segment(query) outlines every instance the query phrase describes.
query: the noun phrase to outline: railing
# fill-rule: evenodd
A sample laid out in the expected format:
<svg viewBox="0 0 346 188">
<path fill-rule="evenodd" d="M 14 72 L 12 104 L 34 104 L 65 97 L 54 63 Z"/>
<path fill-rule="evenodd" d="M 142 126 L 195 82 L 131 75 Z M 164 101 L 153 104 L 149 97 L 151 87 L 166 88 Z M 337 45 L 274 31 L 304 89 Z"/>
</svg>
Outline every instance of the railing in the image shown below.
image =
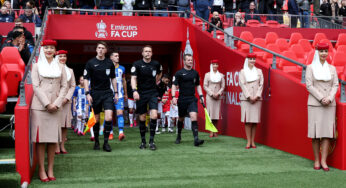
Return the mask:
<svg viewBox="0 0 346 188">
<path fill-rule="evenodd" d="M 40 44 L 42 40 L 46 26 L 48 14 L 48 9 L 46 9 L 43 19 L 41 28 L 40 33 L 37 39 L 36 40 L 34 49 L 32 53 L 31 54 L 28 64 L 26 65 L 25 72 L 23 76 L 23 78 L 20 84 L 20 95 L 19 106 L 26 106 L 25 93 L 25 81 L 27 85 L 28 84 L 31 84 L 31 73 L 30 75 L 31 69 L 31 65 L 34 63 L 36 63 L 36 57 L 38 57 Z"/>
<path fill-rule="evenodd" d="M 100 15 L 106 15 L 110 16 L 114 14 L 113 13 L 117 14 L 120 13 L 133 13 L 143 15 L 148 15 L 158 13 L 156 14 L 161 14 L 165 13 L 169 16 L 173 14 L 176 14 L 181 16 L 182 17 L 186 17 L 188 13 L 189 12 L 179 11 L 174 11 L 154 10 L 117 10 L 97 9 L 74 9 L 70 8 L 66 9 L 62 8 L 49 8 L 49 11 L 51 11 L 51 14 L 78 14 L 87 15 L 85 14 L 91 15 L 95 15 L 93 14 Z"/>
<path fill-rule="evenodd" d="M 273 21 L 277 21 L 278 23 L 283 25 L 287 27 L 296 28 L 300 27 L 301 28 L 305 28 L 328 29 L 343 29 L 342 22 L 343 24 L 343 20 L 341 17 L 323 16 L 300 15 L 282 14 L 253 14 L 241 13 L 241 19 L 244 19 L 245 24 L 247 20 L 253 19 L 258 20 L 261 24 L 262 22 L 262 26 L 265 26 L 265 22 L 270 20 Z M 225 13 L 226 18 L 223 22 L 229 23 L 230 26 L 233 26 L 234 22 L 235 14 L 237 13 Z M 299 25 L 298 23 L 299 20 Z"/>
<path fill-rule="evenodd" d="M 197 14 L 190 13 L 192 16 L 192 23 L 195 24 L 196 22 L 196 18 L 198 18 L 203 21 L 202 22 L 202 30 L 206 30 L 206 26 L 204 25 L 208 25 L 213 28 L 213 38 L 217 38 L 216 32 L 217 30 L 221 31 L 224 35 L 226 39 L 226 46 L 230 46 L 231 49 L 237 49 L 234 45 L 234 41 L 237 40 L 245 43 L 249 45 L 250 47 L 249 51 L 252 52 L 254 47 L 269 53 L 273 55 L 273 57 L 271 67 L 273 69 L 277 69 L 277 65 L 276 67 L 277 62 L 277 58 L 281 58 L 285 60 L 295 64 L 301 67 L 302 67 L 301 83 L 305 83 L 305 77 L 306 69 L 307 65 L 298 62 L 292 59 L 286 57 L 280 54 L 267 49 L 247 41 L 233 35 L 220 28 L 206 20 L 196 15 Z M 340 98 L 340 102 L 342 103 L 346 103 L 345 89 L 346 81 L 339 79 L 340 85 L 341 83 Z"/>
</svg>

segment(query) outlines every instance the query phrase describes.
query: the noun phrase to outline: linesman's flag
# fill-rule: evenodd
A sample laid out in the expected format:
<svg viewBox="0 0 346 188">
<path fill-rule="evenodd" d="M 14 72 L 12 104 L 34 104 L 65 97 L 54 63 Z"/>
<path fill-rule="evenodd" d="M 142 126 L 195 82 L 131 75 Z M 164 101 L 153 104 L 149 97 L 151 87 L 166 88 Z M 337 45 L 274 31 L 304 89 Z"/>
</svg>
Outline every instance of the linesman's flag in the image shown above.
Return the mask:
<svg viewBox="0 0 346 188">
<path fill-rule="evenodd" d="M 206 120 L 205 125 L 205 130 L 208 130 L 215 133 L 218 132 L 218 131 L 214 125 L 213 124 L 211 120 L 205 105 L 203 102 L 202 104 L 204 108 L 205 114 L 205 122 Z"/>
<path fill-rule="evenodd" d="M 93 108 L 91 108 L 91 112 L 89 113 L 89 117 L 88 121 L 85 126 L 86 126 L 85 131 L 84 129 L 84 133 L 85 135 L 87 131 L 88 132 L 90 128 L 91 128 L 95 125 L 96 121 L 96 120 Z"/>
</svg>

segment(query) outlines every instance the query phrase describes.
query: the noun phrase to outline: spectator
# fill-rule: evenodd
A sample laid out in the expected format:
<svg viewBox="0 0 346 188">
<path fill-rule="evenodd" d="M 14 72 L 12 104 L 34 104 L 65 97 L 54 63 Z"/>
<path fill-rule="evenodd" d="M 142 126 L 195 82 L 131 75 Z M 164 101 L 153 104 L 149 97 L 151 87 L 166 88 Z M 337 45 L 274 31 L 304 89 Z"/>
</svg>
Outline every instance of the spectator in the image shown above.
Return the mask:
<svg viewBox="0 0 346 188">
<path fill-rule="evenodd" d="M 279 22 L 279 23 L 283 23 L 282 8 L 283 4 L 283 0 L 268 0 L 270 1 L 266 1 L 266 7 L 269 15 L 270 14 L 272 15 L 268 17 L 267 16 L 267 20 L 275 20 Z M 259 13 L 261 13 L 260 10 Z"/>
<path fill-rule="evenodd" d="M 28 6 L 33 7 L 33 11 L 35 15 L 39 15 L 39 12 L 35 5 L 35 2 L 32 0 L 28 1 L 27 1 L 25 5 L 25 7 L 30 7 Z"/>
<path fill-rule="evenodd" d="M 341 8 L 339 10 L 339 15 L 345 17 L 346 17 L 346 0 L 342 0 L 341 3 Z"/>
<path fill-rule="evenodd" d="M 245 20 L 243 16 L 242 16 L 240 12 L 237 12 L 235 15 L 235 20 L 234 18 L 235 21 L 234 26 L 243 27 L 245 27 Z"/>
<path fill-rule="evenodd" d="M 68 0 L 50 0 L 49 3 L 50 7 L 57 8 L 65 9 L 72 8 L 71 5 L 70 1 Z M 56 10 L 55 13 L 58 14 L 71 14 L 71 11 L 61 10 Z"/>
<path fill-rule="evenodd" d="M 7 8 L 8 13 L 14 18 L 15 18 L 15 14 L 11 7 L 11 2 L 9 1 L 4 1 L 3 6 L 4 4 Z"/>
<path fill-rule="evenodd" d="M 22 33 L 24 33 L 25 29 L 24 31 L 24 27 L 19 26 L 15 26 L 13 29 L 13 32 L 18 31 Z M 32 44 L 27 40 L 25 40 L 25 43 L 27 43 L 27 48 L 28 46 L 30 52 L 31 54 L 34 49 L 34 45 Z M 8 38 L 10 39 L 6 41 L 8 41 L 12 39 L 13 38 Z M 25 35 L 24 36 L 25 38 Z"/>
<path fill-rule="evenodd" d="M 93 0 L 79 0 L 79 3 L 80 9 L 93 9 L 95 6 L 95 1 Z M 89 11 L 88 15 L 92 15 L 94 13 L 90 12 Z M 85 14 L 85 12 L 80 12 L 80 14 Z"/>
<path fill-rule="evenodd" d="M 339 6 L 338 0 L 332 0 L 331 6 L 332 14 L 332 22 L 335 23 L 341 24 L 340 20 L 339 19 L 339 10 L 341 6 L 340 4 Z"/>
<path fill-rule="evenodd" d="M 332 16 L 332 10 L 330 2 L 327 0 L 323 0 L 323 2 L 320 7 L 320 14 L 324 16 Z"/>
<path fill-rule="evenodd" d="M 100 0 L 99 9 L 108 10 L 113 10 L 114 8 L 114 0 Z M 101 12 L 100 15 L 105 15 L 105 13 L 103 12 Z M 113 14 L 109 12 L 108 14 L 107 12 L 107 15 L 111 15 Z"/>
<path fill-rule="evenodd" d="M 177 0 L 177 7 L 178 5 L 177 10 L 180 11 L 185 11 L 183 12 L 190 10 L 190 2 L 192 1 L 188 0 Z M 184 14 L 181 14 L 180 17 L 184 17 Z M 187 17 L 190 17 L 190 14 L 187 14 Z M 195 11 L 197 11 L 197 15 L 199 15 L 198 12 L 198 10 Z M 200 0 L 195 0 L 198 1 Z"/>
<path fill-rule="evenodd" d="M 208 21 L 209 19 L 209 13 L 211 8 L 210 7 L 212 3 L 211 1 L 207 0 L 196 0 L 195 3 L 196 11 L 197 15 L 201 17 L 205 20 Z"/>
<path fill-rule="evenodd" d="M 13 22 L 14 20 L 14 18 L 8 13 L 7 8 L 4 4 L 1 8 L 0 17 L 0 22 Z"/>
<path fill-rule="evenodd" d="M 322 19 L 318 20 L 320 21 L 321 28 L 329 28 L 330 26 L 329 22 L 331 21 L 330 16 L 332 16 L 332 8 L 330 2 L 327 0 L 323 0 L 323 1 L 320 7 L 320 14 L 323 16 Z"/>
<path fill-rule="evenodd" d="M 30 58 L 30 54 L 31 55 L 29 50 L 28 45 L 29 44 L 25 43 L 25 37 L 23 32 L 17 31 L 15 31 L 14 30 L 12 39 L 7 42 L 4 43 L 1 48 L 0 53 L 4 47 L 16 47 L 18 50 L 25 64 L 27 64 Z"/>
<path fill-rule="evenodd" d="M 214 10 L 213 15 L 211 19 L 211 23 L 217 27 L 221 29 L 223 29 L 223 24 L 219 16 L 219 14 L 216 10 L 215 12 Z M 212 26 L 210 25 L 209 24 L 208 32 L 210 32 L 214 30 Z"/>
<path fill-rule="evenodd" d="M 25 38 L 28 42 L 28 44 L 33 45 L 34 45 L 34 41 L 33 36 L 23 25 L 23 21 L 19 18 L 18 18 L 14 20 L 15 26 L 14 30 L 17 26 L 23 27 L 24 29 L 24 34 Z M 13 31 L 15 30 L 10 31 L 7 35 L 7 39 L 9 40 L 12 39 Z"/>
<path fill-rule="evenodd" d="M 161 11 L 167 11 L 168 7 L 168 0 L 155 0 L 153 1 L 154 3 L 154 10 Z M 167 17 L 168 15 L 168 13 L 154 13 L 154 16 L 160 16 Z"/>
<path fill-rule="evenodd" d="M 309 16 L 310 2 L 307 0 L 298 0 L 299 9 L 299 13 L 300 17 L 299 17 L 301 25 L 301 28 L 309 28 Z"/>
<path fill-rule="evenodd" d="M 240 0 L 239 4 L 239 8 L 241 12 L 248 12 L 249 10 L 250 4 L 250 0 Z"/>
<path fill-rule="evenodd" d="M 168 0 L 168 10 L 171 11 L 177 11 L 177 0 Z"/>
<path fill-rule="evenodd" d="M 122 5 L 122 10 L 133 10 L 133 5 L 135 4 L 135 0 L 123 0 L 120 2 Z M 134 14 L 131 12 L 123 12 L 122 15 L 125 16 L 131 16 Z"/>
<path fill-rule="evenodd" d="M 225 8 L 224 5 L 224 1 L 222 0 L 213 0 L 212 3 L 211 12 L 215 12 L 216 10 L 219 14 L 223 14 Z"/>
<path fill-rule="evenodd" d="M 152 7 L 153 9 L 152 2 L 151 0 L 136 0 L 135 2 L 136 10 L 145 10 L 149 11 Z M 139 16 L 145 15 L 149 15 L 149 13 L 138 13 Z"/>
<path fill-rule="evenodd" d="M 256 6 L 254 2 L 252 2 L 254 1 L 250 2 L 248 12 L 246 12 L 246 18 L 245 16 L 246 21 L 251 20 L 256 20 L 260 21 L 260 18 L 258 14 L 259 14 L 256 8 Z"/>
<path fill-rule="evenodd" d="M 235 13 L 237 12 L 236 4 L 237 5 L 236 1 L 232 0 L 223 0 L 224 4 L 224 13 L 225 13 L 227 18 L 229 18 L 234 17 L 230 14 Z"/>
<path fill-rule="evenodd" d="M 39 16 L 34 14 L 33 15 L 33 11 L 32 7 L 28 6 L 30 7 L 26 7 L 25 11 L 24 9 L 24 14 L 20 15 L 19 18 L 21 18 L 24 22 L 29 23 L 35 23 L 36 28 L 37 27 L 41 27 L 42 22 Z"/>
<path fill-rule="evenodd" d="M 296 0 L 288 0 L 288 13 L 290 14 L 291 28 L 296 28 L 297 24 L 297 16 L 299 13 L 298 5 L 297 4 Z"/>
</svg>

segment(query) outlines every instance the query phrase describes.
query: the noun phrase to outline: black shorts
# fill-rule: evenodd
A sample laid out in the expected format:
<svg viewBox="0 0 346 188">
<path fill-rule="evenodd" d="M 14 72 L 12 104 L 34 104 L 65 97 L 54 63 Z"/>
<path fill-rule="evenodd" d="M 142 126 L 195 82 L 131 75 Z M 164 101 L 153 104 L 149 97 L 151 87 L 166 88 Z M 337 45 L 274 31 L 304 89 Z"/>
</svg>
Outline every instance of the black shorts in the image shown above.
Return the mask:
<svg viewBox="0 0 346 188">
<path fill-rule="evenodd" d="M 92 108 L 94 109 L 94 113 L 97 114 L 98 114 L 103 111 L 102 110 L 102 109 L 107 110 L 114 110 L 114 96 L 112 90 L 91 90 L 90 94 L 91 94 L 93 102 L 92 103 Z"/>
<path fill-rule="evenodd" d="M 158 92 L 153 92 L 141 93 L 139 94 L 140 100 L 136 101 L 136 112 L 139 114 L 144 114 L 148 112 L 148 108 L 149 106 L 149 110 L 156 109 L 157 111 L 158 107 Z"/>
<path fill-rule="evenodd" d="M 188 97 L 190 98 L 185 98 L 183 99 L 179 98 L 178 101 L 178 111 L 179 117 L 184 117 L 188 116 L 190 112 L 198 112 L 197 99 L 194 97 Z"/>
</svg>

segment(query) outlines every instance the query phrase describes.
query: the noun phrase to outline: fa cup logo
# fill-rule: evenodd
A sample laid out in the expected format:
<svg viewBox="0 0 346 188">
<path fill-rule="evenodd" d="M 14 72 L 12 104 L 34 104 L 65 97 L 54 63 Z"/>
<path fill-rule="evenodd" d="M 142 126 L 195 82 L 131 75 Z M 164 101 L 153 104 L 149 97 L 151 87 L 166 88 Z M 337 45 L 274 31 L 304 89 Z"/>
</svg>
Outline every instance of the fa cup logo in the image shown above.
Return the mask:
<svg viewBox="0 0 346 188">
<path fill-rule="evenodd" d="M 95 32 L 95 36 L 98 38 L 106 38 L 108 34 L 107 33 L 106 28 L 107 26 L 103 21 L 102 19 L 100 22 L 96 24 L 97 28 L 98 31 Z"/>
</svg>

